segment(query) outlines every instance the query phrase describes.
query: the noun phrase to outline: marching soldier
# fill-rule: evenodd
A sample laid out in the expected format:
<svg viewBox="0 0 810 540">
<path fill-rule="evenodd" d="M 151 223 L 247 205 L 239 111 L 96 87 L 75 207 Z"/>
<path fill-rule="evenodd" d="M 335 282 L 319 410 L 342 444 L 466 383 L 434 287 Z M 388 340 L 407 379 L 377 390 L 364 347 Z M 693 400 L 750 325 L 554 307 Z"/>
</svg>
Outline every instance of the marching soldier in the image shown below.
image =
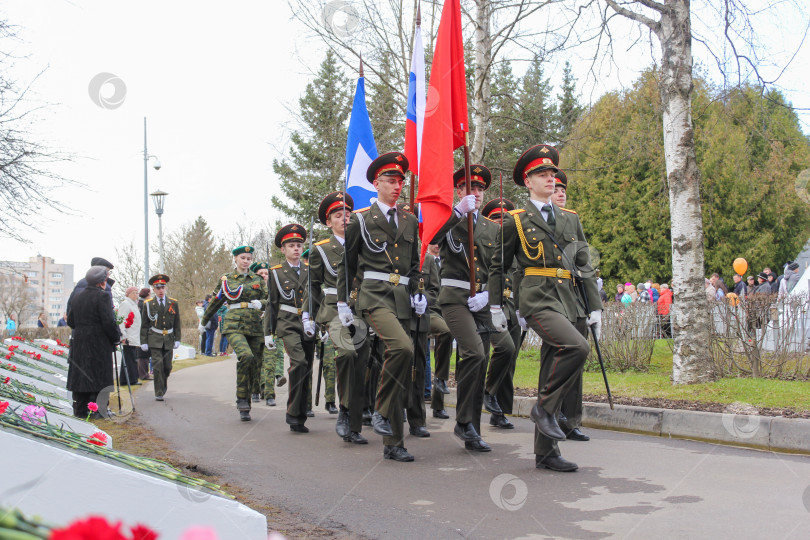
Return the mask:
<svg viewBox="0 0 810 540">
<path fill-rule="evenodd" d="M 569 392 L 564 397 L 558 422 L 565 434 L 567 439 L 579 441 L 588 441 L 591 439 L 580 430 L 581 424 L 583 405 L 583 382 L 581 374 L 577 383 L 573 385 Z M 553 202 L 562 209 L 565 208 L 567 200 L 567 188 L 568 180 L 566 174 L 560 169 L 555 176 L 555 186 L 554 193 L 552 197 Z"/>
<path fill-rule="evenodd" d="M 181 325 L 178 300 L 166 296 L 166 286 L 170 278 L 164 274 L 157 274 L 149 279 L 149 284 L 153 287 L 155 295 L 144 303 L 142 307 L 140 337 L 142 351 L 150 350 L 154 375 L 154 393 L 157 401 L 163 401 L 167 388 L 167 381 L 171 372 L 174 349 L 179 348 L 181 336 Z"/>
<path fill-rule="evenodd" d="M 406 414 L 409 425 L 409 433 L 416 437 L 425 438 L 431 436 L 426 427 L 425 393 L 425 373 L 427 364 L 429 360 L 428 337 L 433 326 L 433 309 L 429 309 L 425 314 L 411 319 L 411 331 L 416 349 L 415 351 L 407 401 Z M 427 297 L 429 306 L 436 306 L 439 293 L 439 273 L 432 254 L 426 253 L 421 272 L 421 278 L 424 284 L 424 292 Z"/>
<path fill-rule="evenodd" d="M 589 352 L 586 336 L 587 323 L 601 319 L 601 302 L 591 270 L 587 249 L 576 249 L 588 246 L 576 212 L 563 209 L 551 202 L 559 159 L 558 150 L 548 145 L 537 145 L 527 150 L 519 159 L 514 169 L 513 178 L 517 184 L 528 188 L 530 200 L 525 209 L 513 210 L 504 222 L 503 260 L 500 249 L 495 249 L 490 272 L 490 285 L 495 291 L 503 285 L 504 268 L 510 268 L 515 258 L 523 274 L 517 306 L 529 327 L 539 335 L 546 347 L 541 358 L 537 402 L 529 415 L 536 425 L 534 446 L 536 468 L 544 467 L 557 471 L 576 471 L 577 465 L 562 458 L 556 442 L 567 438 L 556 421 L 564 396 L 576 384 Z M 506 316 L 494 296 L 490 299 L 493 326 L 499 331 L 507 330 Z M 587 314 L 583 300 L 577 293 L 575 281 L 582 279 L 592 313 Z"/>
<path fill-rule="evenodd" d="M 233 271 L 222 276 L 211 301 L 204 312 L 200 325 L 203 328 L 221 307 L 226 304 L 228 310 L 225 314 L 222 333 L 227 338 L 237 357 L 236 398 L 237 407 L 242 421 L 251 421 L 249 413 L 251 409 L 250 393 L 256 385 L 255 381 L 259 376 L 263 332 L 261 324 L 261 316 L 267 299 L 267 287 L 262 277 L 250 270 L 255 250 L 252 246 L 245 245 L 232 249 L 235 267 Z"/>
<path fill-rule="evenodd" d="M 484 384 L 489 346 L 489 333 L 492 327 L 490 314 L 486 308 L 489 302 L 488 279 L 489 266 L 498 238 L 499 229 L 495 223 L 479 215 L 483 194 L 491 182 L 491 172 L 484 165 L 471 165 L 471 195 L 465 195 L 465 172 L 463 168 L 454 173 L 453 182 L 460 200 L 447 222 L 434 237 L 433 243 L 439 244 L 441 256 L 441 289 L 438 300 L 447 325 L 456 340 L 460 358 L 456 366 L 457 401 L 455 435 L 464 440 L 466 450 L 487 452 L 492 449 L 480 436 L 480 419 L 482 406 L 492 414 L 503 414 L 495 398 L 484 393 Z M 507 340 L 502 339 L 491 360 L 499 365 L 507 365 L 514 352 L 514 345 Z M 473 211 L 474 241 L 473 253 L 468 253 L 468 222 L 466 215 Z M 476 295 L 470 297 L 470 264 L 474 265 Z M 495 300 L 501 295 L 493 293 Z"/>
<path fill-rule="evenodd" d="M 312 299 L 313 313 L 304 312 L 301 319 L 307 336 L 315 336 L 318 326 L 328 332 L 329 338 L 324 348 L 326 356 L 331 359 L 337 371 L 336 380 L 338 389 L 339 409 L 336 427 L 337 434 L 347 442 L 357 444 L 367 444 L 367 440 L 360 434 L 362 429 L 363 391 L 364 378 L 369 351 L 368 339 L 355 331 L 354 337 L 349 329 L 341 324 L 337 316 L 337 284 L 338 268 L 343 264 L 346 225 L 349 219 L 348 215 L 353 209 L 353 200 L 350 195 L 339 192 L 333 192 L 326 196 L 319 205 L 318 220 L 333 232 L 329 238 L 316 243 L 310 256 L 310 272 L 312 283 Z M 328 400 L 334 401 L 334 383 L 330 397 L 328 381 L 326 392 L 327 407 L 334 404 Z M 309 305 L 309 290 L 304 295 L 305 310 Z M 323 377 L 328 380 L 326 366 Z"/>
<path fill-rule="evenodd" d="M 433 338 L 434 376 L 431 397 L 431 406 L 434 418 L 450 419 L 444 407 L 444 395 L 450 393 L 446 382 L 449 377 L 450 362 L 453 346 L 453 337 L 443 317 L 437 298 L 429 298 L 430 308 L 430 334 Z M 439 246 L 435 244 L 429 244 L 425 260 L 428 261 L 428 254 L 432 257 L 434 265 L 440 274 L 441 260 Z"/>
<path fill-rule="evenodd" d="M 303 226 L 296 224 L 289 224 L 280 229 L 275 238 L 275 245 L 280 248 L 285 257 L 285 262 L 270 268 L 270 293 L 265 315 L 264 327 L 266 347 L 275 348 L 274 335 L 282 341 L 285 350 L 290 359 L 290 365 L 288 373 L 289 387 L 286 421 L 291 431 L 299 433 L 308 433 L 309 429 L 305 425 L 308 409 L 308 398 L 311 399 L 312 370 L 314 361 L 314 341 L 305 334 L 301 320 L 304 290 L 307 286 L 308 270 L 306 264 L 302 264 L 301 256 L 307 233 Z"/>
<path fill-rule="evenodd" d="M 506 418 L 505 414 L 512 414 L 514 391 L 513 380 L 516 362 L 521 344 L 521 330 L 525 330 L 525 320 L 520 317 L 516 307 L 515 300 L 517 289 L 512 279 L 515 269 L 514 264 L 505 277 L 504 289 L 502 293 L 504 310 L 507 316 L 508 324 L 508 332 L 491 334 L 491 341 L 494 351 L 493 358 L 504 359 L 500 364 L 495 361 L 490 362 L 485 383 L 485 392 L 496 400 L 501 410 L 501 414 L 491 413 L 489 425 L 502 429 L 513 429 L 514 425 Z M 494 199 L 482 207 L 481 214 L 502 226 L 502 216 L 508 212 L 515 209 L 514 203 L 507 199 Z M 511 344 L 514 352 L 510 358 L 498 353 L 499 349 L 505 346 L 509 348 Z"/>
<path fill-rule="evenodd" d="M 335 360 L 335 349 L 329 335 L 328 329 L 324 327 L 320 330 L 316 327 L 317 338 L 316 342 L 318 358 L 322 366 L 317 369 L 313 368 L 316 386 L 319 378 L 323 378 L 325 409 L 328 413 L 337 415 L 339 411 L 335 404 L 335 379 L 336 375 Z M 312 392 L 307 397 L 307 417 L 315 417 L 312 407 Z M 305 261 L 311 275 L 312 270 L 309 261 L 310 254 L 308 247 L 302 254 L 301 258 Z M 303 307 L 304 313 L 309 306 L 308 283 L 304 290 Z"/>
<path fill-rule="evenodd" d="M 425 296 L 417 294 L 419 274 L 418 223 L 414 216 L 396 207 L 409 163 L 401 152 L 390 152 L 380 156 L 371 163 L 367 171 L 367 179 L 377 190 L 378 198 L 370 207 L 354 211 L 346 232 L 346 263 L 338 268 L 338 316 L 344 326 L 356 325 L 356 332 L 364 331 L 348 306 L 347 283 L 352 283 L 357 274 L 363 274 L 355 304 L 364 322 L 373 327 L 379 339 L 385 346 L 384 358 L 372 422 L 374 432 L 383 436 L 384 458 L 404 462 L 413 461 L 414 457 L 403 447 L 403 409 L 407 402 L 407 390 L 411 376 L 410 369 L 414 352 L 410 329 L 410 321 L 415 311 L 417 315 L 424 314 L 428 304 Z"/>
<path fill-rule="evenodd" d="M 275 385 L 282 386 L 286 383 L 286 378 L 283 374 L 284 362 L 283 350 L 279 348 L 270 350 L 265 347 L 262 350 L 262 363 L 260 371 L 260 376 L 255 380 L 258 387 L 254 386 L 252 393 L 254 402 L 264 398 L 267 406 L 275 406 Z M 256 262 L 251 265 L 250 270 L 263 278 L 267 285 L 269 276 L 269 265 L 265 262 Z"/>
</svg>

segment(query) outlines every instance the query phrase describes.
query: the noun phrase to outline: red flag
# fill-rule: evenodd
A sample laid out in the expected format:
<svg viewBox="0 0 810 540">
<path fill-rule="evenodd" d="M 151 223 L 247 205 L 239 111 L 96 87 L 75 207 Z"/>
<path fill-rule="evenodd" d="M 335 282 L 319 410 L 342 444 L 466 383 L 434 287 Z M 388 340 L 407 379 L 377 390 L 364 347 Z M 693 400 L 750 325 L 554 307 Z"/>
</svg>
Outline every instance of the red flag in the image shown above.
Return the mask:
<svg viewBox="0 0 810 540">
<path fill-rule="evenodd" d="M 454 170 L 453 151 L 465 144 L 465 134 L 468 130 L 468 115 L 463 43 L 460 7 L 460 0 L 445 0 L 438 31 L 427 95 L 423 136 L 421 149 L 419 190 L 417 200 L 420 204 L 423 223 L 421 235 L 422 244 L 420 261 L 423 261 L 428 244 L 451 215 L 453 204 L 453 192 L 452 177 Z"/>
</svg>

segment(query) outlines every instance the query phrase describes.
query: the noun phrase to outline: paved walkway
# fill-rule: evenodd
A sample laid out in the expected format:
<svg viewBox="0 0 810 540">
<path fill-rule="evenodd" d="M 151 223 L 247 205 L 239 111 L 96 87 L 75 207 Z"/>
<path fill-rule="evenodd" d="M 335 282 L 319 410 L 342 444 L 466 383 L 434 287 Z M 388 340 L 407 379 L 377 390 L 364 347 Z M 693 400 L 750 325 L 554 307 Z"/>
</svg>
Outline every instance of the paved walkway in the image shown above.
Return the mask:
<svg viewBox="0 0 810 540">
<path fill-rule="evenodd" d="M 485 427 L 482 435 L 493 447 L 491 454 L 468 453 L 452 432 L 454 420 L 428 419 L 429 439 L 406 438 L 406 447 L 416 458 L 415 463 L 398 463 L 382 459 L 382 439 L 365 427 L 364 434 L 371 443 L 363 447 L 342 442 L 334 432 L 335 417 L 318 408 L 308 423 L 310 434 L 292 434 L 284 422 L 285 387 L 277 391 L 278 407 L 254 404 L 252 423 L 239 422 L 234 399 L 235 360 L 231 357 L 224 361 L 182 370 L 172 374 L 165 402 L 153 401 L 151 384 L 137 392 L 138 410 L 147 423 L 184 456 L 236 483 L 246 486 L 276 506 L 302 514 L 310 523 L 345 527 L 350 534 L 389 538 L 791 538 L 810 538 L 810 458 L 648 436 L 587 429 L 591 442 L 562 442 L 563 456 L 581 465 L 577 473 L 557 473 L 535 469 L 530 420 L 515 418 L 516 429 L 508 432 Z"/>
</svg>

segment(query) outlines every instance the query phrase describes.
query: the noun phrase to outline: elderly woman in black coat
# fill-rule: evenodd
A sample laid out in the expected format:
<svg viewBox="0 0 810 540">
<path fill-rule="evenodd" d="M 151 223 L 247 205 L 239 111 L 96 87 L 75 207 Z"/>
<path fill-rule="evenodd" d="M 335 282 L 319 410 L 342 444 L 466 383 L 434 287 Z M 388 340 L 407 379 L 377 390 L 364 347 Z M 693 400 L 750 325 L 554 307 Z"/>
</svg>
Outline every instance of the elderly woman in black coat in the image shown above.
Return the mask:
<svg viewBox="0 0 810 540">
<path fill-rule="evenodd" d="M 86 417 L 88 413 L 88 403 L 96 401 L 98 395 L 101 390 L 113 384 L 112 352 L 115 344 L 119 341 L 119 333 L 111 303 L 110 295 L 105 290 L 107 279 L 107 269 L 103 266 L 92 266 L 86 275 L 87 287 L 74 297 L 67 319 L 68 326 L 73 329 L 71 348 L 71 357 L 68 370 L 67 389 L 72 392 L 74 415 L 78 417 Z M 102 410 L 106 409 L 106 403 L 99 406 Z"/>
</svg>

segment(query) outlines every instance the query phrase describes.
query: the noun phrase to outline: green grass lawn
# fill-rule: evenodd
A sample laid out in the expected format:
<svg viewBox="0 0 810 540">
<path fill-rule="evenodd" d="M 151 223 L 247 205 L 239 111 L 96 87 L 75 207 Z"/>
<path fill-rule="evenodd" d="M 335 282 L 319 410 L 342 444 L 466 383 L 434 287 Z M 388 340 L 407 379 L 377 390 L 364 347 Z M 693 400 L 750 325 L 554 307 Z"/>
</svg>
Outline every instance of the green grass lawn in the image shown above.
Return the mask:
<svg viewBox="0 0 810 540">
<path fill-rule="evenodd" d="M 675 386 L 671 384 L 672 358 L 670 347 L 666 340 L 658 340 L 655 345 L 649 372 L 607 372 L 613 397 L 658 398 L 720 403 L 744 402 L 757 407 L 782 408 L 800 411 L 810 411 L 810 382 L 744 378 L 726 378 L 711 383 Z M 540 350 L 523 350 L 518 358 L 514 379 L 515 387 L 536 390 L 539 370 Z M 584 373 L 584 395 L 606 396 L 601 371 Z M 455 357 L 451 361 L 451 370 L 455 369 Z"/>
</svg>

